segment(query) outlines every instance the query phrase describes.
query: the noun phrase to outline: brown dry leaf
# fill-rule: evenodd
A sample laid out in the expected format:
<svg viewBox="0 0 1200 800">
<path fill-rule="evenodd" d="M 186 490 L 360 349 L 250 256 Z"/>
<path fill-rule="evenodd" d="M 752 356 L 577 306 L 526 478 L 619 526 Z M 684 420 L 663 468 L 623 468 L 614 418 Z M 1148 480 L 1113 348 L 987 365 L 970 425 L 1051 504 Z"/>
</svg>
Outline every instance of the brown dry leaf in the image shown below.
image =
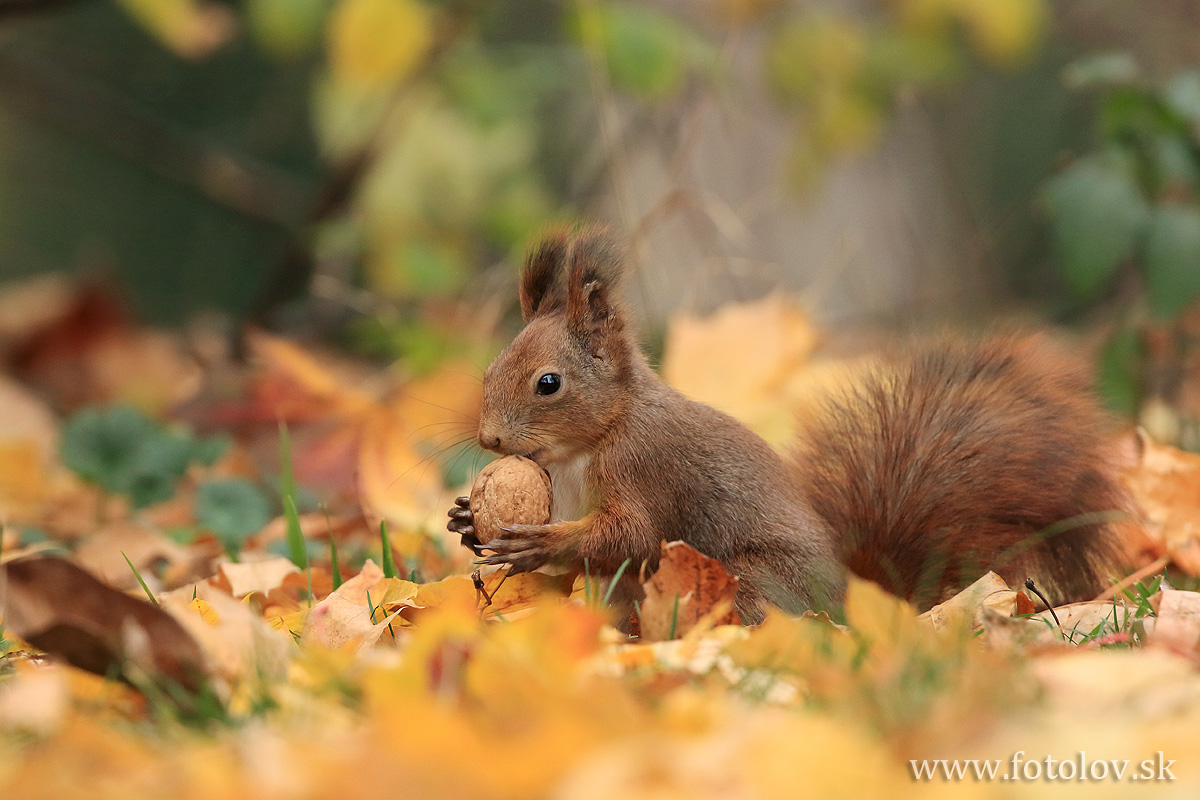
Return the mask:
<svg viewBox="0 0 1200 800">
<path fill-rule="evenodd" d="M 112 589 L 81 568 L 61 558 L 45 557 L 11 561 L 0 567 L 0 594 L 5 624 L 20 638 L 85 670 L 104 675 L 130 660 L 151 676 L 163 676 L 191 689 L 199 687 L 207 673 L 204 655 L 197 644 L 175 619 L 156 607 Z"/>
<path fill-rule="evenodd" d="M 87 355 L 86 369 L 95 399 L 128 404 L 155 415 L 163 413 L 194 395 L 201 385 L 201 370 L 187 352 L 181 339 L 175 334 L 146 330 L 139 330 L 128 335 L 99 340 Z"/>
<path fill-rule="evenodd" d="M 1125 630 L 1133 614 L 1133 609 L 1111 601 L 1095 601 L 1069 604 L 1054 608 L 1058 618 L 1058 624 L 1048 610 L 1034 615 L 1028 621 L 1029 625 L 1044 628 L 1045 632 L 1041 638 L 1060 639 L 1064 634 L 1068 639 L 1075 640 L 1088 635 L 1099 626 L 1106 626 L 1111 631 Z"/>
<path fill-rule="evenodd" d="M 189 551 L 166 536 L 159 531 L 133 521 L 119 521 L 107 525 L 82 540 L 75 552 L 73 560 L 110 586 L 126 589 L 138 587 L 137 579 L 126 558 L 148 583 L 155 582 L 156 562 L 164 561 L 178 574 L 183 574 L 192 557 Z"/>
<path fill-rule="evenodd" d="M 0 376 L 0 444 L 0 517 L 9 519 L 29 515 L 41 505 L 48 495 L 51 478 L 54 472 L 58 426 L 54 415 L 38 397 L 16 382 Z"/>
<path fill-rule="evenodd" d="M 220 563 L 218 569 L 228 583 L 230 594 L 237 599 L 253 592 L 267 593 L 280 586 L 289 575 L 300 572 L 299 568 L 287 557 L 274 557 L 261 560 L 248 560 L 238 563 Z"/>
<path fill-rule="evenodd" d="M 510 617 L 516 612 L 532 608 L 545 599 L 551 597 L 567 598 L 570 594 L 575 580 L 575 574 L 550 575 L 540 572 L 532 572 L 509 575 L 506 568 L 500 568 L 482 577 L 485 592 L 491 597 L 491 604 L 485 604 L 483 610 L 487 618 Z M 427 599 L 429 595 L 427 591 L 423 596 Z"/>
<path fill-rule="evenodd" d="M 387 606 L 411 606 L 419 587 L 414 583 L 393 578 L 384 578 L 382 570 L 369 559 L 358 575 L 349 579 L 315 606 L 307 615 L 302 635 L 302 643 L 333 649 L 352 644 L 360 650 L 372 646 L 399 612 L 384 614 Z"/>
<path fill-rule="evenodd" d="M 337 649 L 350 645 L 361 651 L 374 645 L 387 627 L 397 616 L 399 611 L 385 616 L 377 609 L 356 603 L 335 591 L 315 606 L 308 614 L 301 638 L 302 645 Z"/>
<path fill-rule="evenodd" d="M 371 590 L 384 579 L 383 570 L 369 558 L 364 564 L 358 575 L 344 581 L 336 592 L 359 605 L 367 605 L 367 592 Z"/>
<path fill-rule="evenodd" d="M 53 664 L 37 666 L 25 662 L 18 665 L 14 675 L 0 684 L 0 728 L 27 732 L 44 737 L 58 727 L 69 709 L 70 700 L 67 681 L 62 668 Z"/>
<path fill-rule="evenodd" d="M 668 383 L 690 397 L 713 406 L 741 420 L 773 443 L 788 441 L 794 428 L 789 392 L 796 375 L 804 370 L 818 342 L 816 328 L 796 304 L 779 294 L 773 294 L 753 303 L 727 306 L 706 319 L 680 314 L 671 320 L 667 335 L 662 374 Z"/>
<path fill-rule="evenodd" d="M 1139 457 L 1135 465 L 1124 471 L 1122 478 L 1141 510 L 1143 523 L 1141 527 L 1150 540 L 1150 552 L 1139 554 L 1139 561 L 1150 561 L 1167 552 L 1174 564 L 1191 575 L 1200 575 L 1200 455 L 1187 453 L 1170 446 L 1158 443 L 1139 433 Z"/>
<path fill-rule="evenodd" d="M 258 372 L 251 387 L 252 403 L 257 421 L 272 424 L 281 419 L 288 422 L 319 421 L 334 417 L 356 417 L 374 405 L 374 398 L 368 393 L 357 388 L 362 380 L 357 376 L 345 374 L 327 359 L 323 360 L 294 342 L 256 330 L 248 336 L 248 345 Z"/>
<path fill-rule="evenodd" d="M 738 617 L 733 607 L 739 581 L 727 573 L 719 561 L 705 556 L 683 542 L 662 543 L 660 566 L 654 575 L 643 584 L 646 597 L 641 606 L 641 637 L 648 641 L 661 641 L 682 637 L 703 620 L 714 625 L 738 623 Z"/>
<path fill-rule="evenodd" d="M 1150 643 L 1162 644 L 1185 653 L 1195 653 L 1200 642 L 1200 593 L 1165 589 L 1160 592 L 1154 625 L 1147 638 Z"/>
<path fill-rule="evenodd" d="M 1002 578 L 992 571 L 988 573 L 953 597 L 921 614 L 919 619 L 927 622 L 937 631 L 949 626 L 970 625 L 978 620 L 982 608 L 986 607 L 1005 616 L 1012 616 L 1016 602 L 1016 593 L 1011 590 Z"/>
<path fill-rule="evenodd" d="M 211 674 L 224 680 L 227 685 L 217 685 L 227 695 L 232 684 L 251 678 L 281 678 L 292 650 L 291 636 L 275 629 L 243 603 L 203 583 L 193 587 L 182 587 L 161 597 L 162 608 L 178 621 L 201 646 L 209 661 Z"/>
</svg>

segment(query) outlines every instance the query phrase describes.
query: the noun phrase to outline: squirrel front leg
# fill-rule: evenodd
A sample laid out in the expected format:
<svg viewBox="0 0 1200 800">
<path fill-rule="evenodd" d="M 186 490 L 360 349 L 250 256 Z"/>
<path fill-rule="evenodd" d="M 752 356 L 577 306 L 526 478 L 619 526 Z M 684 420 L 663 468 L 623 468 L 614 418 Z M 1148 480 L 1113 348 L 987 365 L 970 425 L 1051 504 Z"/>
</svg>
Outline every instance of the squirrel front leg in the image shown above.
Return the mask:
<svg viewBox="0 0 1200 800">
<path fill-rule="evenodd" d="M 585 567 L 596 574 L 615 574 L 625 561 L 629 561 L 629 573 L 635 575 L 645 561 L 657 561 L 658 547 L 649 524 L 637 510 L 624 505 L 609 504 L 595 510 L 579 520 L 558 522 L 545 525 L 516 525 L 504 527 L 505 535 L 481 546 L 494 552 L 477 563 L 491 565 L 510 564 L 513 572 L 531 571 L 548 563 L 581 569 Z"/>
</svg>

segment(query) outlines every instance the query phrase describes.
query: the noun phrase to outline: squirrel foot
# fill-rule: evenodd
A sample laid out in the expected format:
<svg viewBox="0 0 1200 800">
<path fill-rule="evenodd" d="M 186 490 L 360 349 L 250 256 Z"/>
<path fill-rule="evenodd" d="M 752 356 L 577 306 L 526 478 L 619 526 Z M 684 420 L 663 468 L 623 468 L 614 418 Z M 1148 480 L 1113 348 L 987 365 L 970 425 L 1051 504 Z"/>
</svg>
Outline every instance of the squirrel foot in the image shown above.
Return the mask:
<svg viewBox="0 0 1200 800">
<path fill-rule="evenodd" d="M 504 538 L 494 539 L 483 545 L 482 549 L 494 551 L 492 555 L 483 558 L 475 563 L 482 565 L 510 565 L 510 570 L 515 573 L 532 571 L 548 563 L 556 553 L 555 535 L 558 529 L 555 525 L 513 525 L 500 527 L 505 533 Z"/>
<path fill-rule="evenodd" d="M 482 545 L 475 535 L 473 515 L 469 507 L 470 501 L 469 496 L 462 496 L 455 499 L 455 506 L 448 511 L 449 519 L 447 523 L 447 528 L 450 532 L 460 534 L 461 538 L 461 545 L 470 549 L 477 554 L 481 554 Z"/>
</svg>

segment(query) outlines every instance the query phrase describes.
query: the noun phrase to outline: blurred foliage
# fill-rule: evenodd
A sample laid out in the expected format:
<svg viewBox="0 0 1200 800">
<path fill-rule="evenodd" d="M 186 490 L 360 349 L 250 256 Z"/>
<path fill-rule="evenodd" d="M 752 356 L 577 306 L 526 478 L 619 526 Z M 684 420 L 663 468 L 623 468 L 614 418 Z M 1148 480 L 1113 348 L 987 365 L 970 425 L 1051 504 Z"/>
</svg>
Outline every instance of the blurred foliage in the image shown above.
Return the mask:
<svg viewBox="0 0 1200 800">
<path fill-rule="evenodd" d="M 1069 85 L 1098 92 L 1097 145 L 1047 182 L 1043 196 L 1052 224 L 1055 243 L 1069 287 L 1081 298 L 1090 298 L 1111 284 L 1123 265 L 1129 265 L 1141 275 L 1148 312 L 1156 319 L 1172 319 L 1188 306 L 1200 291 L 1200 206 L 1197 202 L 1200 186 L 1200 70 L 1183 70 L 1161 87 L 1145 84 L 1128 55 L 1106 53 L 1072 65 L 1065 75 Z"/>
<path fill-rule="evenodd" d="M 906 92 L 945 85 L 977 58 L 1000 68 L 1021 63 L 1038 43 L 1045 17 L 1044 0 L 877 0 L 852 11 L 840 3 L 725 0 L 684 9 L 628 0 L 470 2 L 466 0 L 250 0 L 237 4 L 181 0 L 120 0 L 118 6 L 84 3 L 18 24 L 27 37 L 0 55 L 0 69 L 32 76 L 28 86 L 0 87 L 0 129 L 10 133 L 7 157 L 0 157 L 0 200 L 17 212 L 0 226 L 0 257 L 25 269 L 74 265 L 114 267 L 127 277 L 147 318 L 170 322 L 212 305 L 244 318 L 282 307 L 308 287 L 314 274 L 330 277 L 321 292 L 344 312 L 365 313 L 352 294 L 361 285 L 393 307 L 366 309 L 372 324 L 351 326 L 363 344 L 427 364 L 445 356 L 445 341 L 465 335 L 444 324 L 443 301 L 460 297 L 482 267 L 504 261 L 547 221 L 584 215 L 612 154 L 597 151 L 597 101 L 649 109 L 679 100 L 696 84 L 716 89 L 732 79 L 722 47 L 745 32 L 766 37 L 764 75 L 797 125 L 796 173 L 807 178 L 830 158 L 874 143 L 892 108 Z M 80 91 L 105 98 L 89 111 L 70 102 Z M 48 122 L 86 140 L 43 135 Z M 73 186 L 70 200 L 52 201 L 61 186 Z M 46 98 L 31 113 L 24 94 Z"/>
<path fill-rule="evenodd" d="M 1095 145 L 1043 185 L 1042 199 L 1067 287 L 1083 302 L 1111 296 L 1123 276 L 1135 278 L 1139 289 L 1132 297 L 1122 297 L 1124 324 L 1115 331 L 1101 357 L 1102 386 L 1112 405 L 1131 415 L 1137 412 L 1143 399 L 1147 355 L 1142 342 L 1149 327 L 1177 328 L 1183 314 L 1200 296 L 1200 70 L 1184 69 L 1159 86 L 1143 78 L 1132 56 L 1110 51 L 1072 63 L 1063 74 L 1068 86 L 1096 94 Z M 1165 438 L 1174 442 L 1177 437 L 1156 429 Z"/>
<path fill-rule="evenodd" d="M 837 4 L 809 3 L 772 25 L 774 31 L 768 53 L 768 75 L 784 106 L 793 109 L 800 122 L 800 140 L 795 150 L 795 167 L 801 180 L 810 177 L 833 155 L 874 145 L 894 106 L 913 90 L 942 87 L 963 76 L 976 56 L 992 67 L 1008 69 L 1022 65 L 1030 57 L 1041 37 L 1047 11 L 1043 0 L 989 0 L 986 4 L 969 0 L 883 0 L 869 5 L 872 13 L 855 12 Z M 736 13 L 748 4 L 729 2 Z"/>
<path fill-rule="evenodd" d="M 142 508 L 170 500 L 191 464 L 210 464 L 219 457 L 228 442 L 221 439 L 196 439 L 173 431 L 129 407 L 118 406 L 108 409 L 88 408 L 72 416 L 64 426 L 59 450 L 63 463 L 79 477 L 108 493 L 126 496 L 134 508 Z"/>
</svg>

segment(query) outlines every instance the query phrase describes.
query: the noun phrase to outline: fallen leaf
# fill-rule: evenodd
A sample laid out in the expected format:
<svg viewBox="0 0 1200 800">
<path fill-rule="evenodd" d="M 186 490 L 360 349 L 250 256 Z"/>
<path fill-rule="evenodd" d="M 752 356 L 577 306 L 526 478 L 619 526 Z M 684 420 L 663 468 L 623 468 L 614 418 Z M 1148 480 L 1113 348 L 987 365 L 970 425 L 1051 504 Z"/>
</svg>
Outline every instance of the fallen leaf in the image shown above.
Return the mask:
<svg viewBox="0 0 1200 800">
<path fill-rule="evenodd" d="M 1200 456 L 1158 443 L 1139 433 L 1138 462 L 1123 472 L 1122 481 L 1130 491 L 1142 512 L 1143 529 L 1150 540 L 1149 552 L 1140 554 L 1139 562 L 1150 561 L 1165 553 L 1169 554 L 1174 565 L 1193 575 L 1200 575 Z"/>
<path fill-rule="evenodd" d="M 711 624 L 736 624 L 738 619 L 734 604 L 739 581 L 727 573 L 719 561 L 705 556 L 683 542 L 663 542 L 659 568 L 643 586 L 646 596 L 641 605 L 641 636 L 648 641 L 659 641 L 682 637 L 706 617 L 712 616 Z"/>
<path fill-rule="evenodd" d="M 62 658 L 77 667 L 103 676 L 132 662 L 152 677 L 162 676 L 194 691 L 208 675 L 204 653 L 177 621 L 158 608 L 110 588 L 79 567 L 61 558 L 42 557 L 11 561 L 0 567 L 0 596 L 3 600 L 3 615 L 6 626 L 28 643 Z"/>
<path fill-rule="evenodd" d="M 54 415 L 38 397 L 16 382 L 0 376 L 0 408 L 4 409 L 0 417 L 0 516 L 10 518 L 31 515 L 47 499 L 51 477 L 57 468 L 55 459 L 58 425 Z"/>
<path fill-rule="evenodd" d="M 133 521 L 121 521 L 108 524 L 81 541 L 74 554 L 75 562 L 110 586 L 129 590 L 139 586 L 130 563 L 152 587 L 157 585 L 156 562 L 163 562 L 180 574 L 186 573 L 186 564 L 193 558 L 188 550 L 170 539 L 159 531 Z"/>
<path fill-rule="evenodd" d="M 662 371 L 665 381 L 693 399 L 709 404 L 737 418 L 776 445 L 789 441 L 794 428 L 789 389 L 797 374 L 803 372 L 818 342 L 816 330 L 807 316 L 791 301 L 779 294 L 772 294 L 756 302 L 728 305 L 706 319 L 684 314 L 673 317 L 668 328 Z"/>
<path fill-rule="evenodd" d="M 237 599 L 253 592 L 266 593 L 280 586 L 289 575 L 300 572 L 299 568 L 287 557 L 275 557 L 261 560 L 247 560 L 237 563 L 223 562 L 217 567 L 228 583 L 230 594 Z"/>
<path fill-rule="evenodd" d="M 1012 591 L 1001 577 L 993 572 L 989 572 L 949 600 L 937 605 L 920 615 L 919 619 L 928 622 L 936 631 L 951 626 L 961 626 L 970 625 L 978 621 L 981 607 L 985 606 L 1003 615 L 1012 616 L 1016 605 L 1016 592 Z"/>
<path fill-rule="evenodd" d="M 66 679 L 57 665 L 46 665 L 35 667 L 27 663 L 21 663 L 17 668 L 14 675 L 0 684 L 0 728 L 27 732 L 39 736 L 46 736 L 60 725 L 68 710 L 70 701 Z"/>
<path fill-rule="evenodd" d="M 1163 644 L 1180 652 L 1195 654 L 1200 643 L 1200 593 L 1165 589 L 1160 592 L 1154 626 L 1147 638 L 1150 643 Z"/>
<path fill-rule="evenodd" d="M 364 424 L 358 467 L 359 492 L 364 512 L 373 521 L 387 519 L 401 529 L 418 528 L 431 518 L 445 513 L 439 502 L 442 498 L 442 475 L 437 463 L 416 450 L 417 440 L 405 421 L 393 409 L 379 408 L 369 415 Z"/>
<path fill-rule="evenodd" d="M 386 616 L 368 606 L 358 604 L 335 592 L 319 603 L 309 612 L 301 638 L 301 643 L 307 647 L 317 646 L 329 649 L 338 649 L 350 645 L 360 651 L 374 645 L 387 627 L 397 617 L 398 611 Z"/>
<path fill-rule="evenodd" d="M 191 590 L 185 586 L 161 597 L 162 608 L 198 642 L 209 659 L 210 675 L 221 680 L 215 686 L 227 699 L 240 683 L 250 680 L 266 680 L 282 677 L 292 650 L 291 637 L 274 629 L 247 605 L 203 583 Z"/>
</svg>

